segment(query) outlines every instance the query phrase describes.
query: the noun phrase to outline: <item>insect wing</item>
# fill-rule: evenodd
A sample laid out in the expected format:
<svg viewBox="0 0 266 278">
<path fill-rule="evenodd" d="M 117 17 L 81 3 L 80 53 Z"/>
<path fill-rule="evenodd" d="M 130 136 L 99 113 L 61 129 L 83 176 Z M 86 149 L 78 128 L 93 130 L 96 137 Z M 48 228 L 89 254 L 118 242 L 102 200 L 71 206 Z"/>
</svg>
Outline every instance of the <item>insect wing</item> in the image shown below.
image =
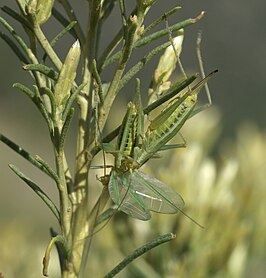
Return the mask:
<svg viewBox="0 0 266 278">
<path fill-rule="evenodd" d="M 110 196 L 114 203 L 118 205 L 118 209 L 129 215 L 134 218 L 145 221 L 150 219 L 151 216 L 148 210 L 146 210 L 145 206 L 135 193 L 133 189 L 129 187 L 129 180 L 131 177 L 131 175 L 128 175 L 121 177 L 114 171 L 113 171 L 110 178 L 109 185 L 108 184 Z"/>
<path fill-rule="evenodd" d="M 148 210 L 160 213 L 168 214 L 172 214 L 176 213 L 181 210 L 185 205 L 184 201 L 180 195 L 171 187 L 165 184 L 159 180 L 155 178 L 149 176 L 139 171 L 134 171 L 131 178 L 131 183 L 130 185 L 135 192 L 145 205 Z"/>
</svg>

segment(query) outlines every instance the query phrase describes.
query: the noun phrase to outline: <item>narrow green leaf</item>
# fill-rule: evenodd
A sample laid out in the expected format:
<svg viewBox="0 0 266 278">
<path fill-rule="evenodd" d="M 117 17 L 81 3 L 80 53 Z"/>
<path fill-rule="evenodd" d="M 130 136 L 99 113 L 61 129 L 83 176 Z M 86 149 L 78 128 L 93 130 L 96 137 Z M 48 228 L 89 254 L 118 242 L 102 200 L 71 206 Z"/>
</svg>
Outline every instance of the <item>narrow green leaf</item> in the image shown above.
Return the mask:
<svg viewBox="0 0 266 278">
<path fill-rule="evenodd" d="M 56 173 L 49 164 L 40 157 L 41 156 L 36 155 L 35 159 L 44 167 L 49 174 L 54 180 L 58 185 L 60 183 L 58 175 Z"/>
<path fill-rule="evenodd" d="M 29 178 L 20 171 L 15 165 L 9 164 L 9 166 L 14 173 L 19 177 L 36 193 L 44 202 L 50 209 L 60 223 L 60 215 L 59 211 L 56 206 L 46 193 L 36 184 Z"/>
<path fill-rule="evenodd" d="M 11 17 L 21 23 L 23 26 L 29 28 L 27 29 L 32 29 L 30 24 L 29 23 L 26 19 L 26 18 L 19 14 L 15 11 L 7 6 L 3 6 L 5 7 L 1 7 L 2 11 L 3 11 Z"/>
<path fill-rule="evenodd" d="M 51 118 L 53 122 L 55 121 L 56 107 L 54 96 L 53 92 L 48 88 L 47 87 L 43 87 L 42 89 L 41 87 L 41 91 L 45 92 L 44 93 L 48 95 L 51 105 Z"/>
<path fill-rule="evenodd" d="M 154 28 L 164 20 L 182 8 L 179 6 L 176 7 L 172 8 L 172 9 L 165 13 L 156 20 L 150 24 L 150 25 L 146 27 L 142 35 L 146 34 L 147 33 Z"/>
<path fill-rule="evenodd" d="M 60 134 L 60 139 L 58 148 L 59 152 L 63 150 L 64 149 L 64 145 L 67 133 L 69 127 L 74 114 L 74 108 L 72 107 L 66 117 L 66 119 L 62 128 L 61 135 Z"/>
<path fill-rule="evenodd" d="M 2 24 L 2 25 L 14 38 L 20 46 L 21 48 L 25 53 L 28 57 L 28 49 L 27 45 L 22 38 L 18 35 L 17 34 L 12 26 L 5 20 L 1 17 L 0 18 L 0 24 Z"/>
<path fill-rule="evenodd" d="M 54 69 L 43 64 L 27 64 L 23 66 L 23 68 L 24 70 L 37 71 L 41 73 L 54 80 L 57 80 L 59 76 L 58 71 L 57 73 Z"/>
<path fill-rule="evenodd" d="M 169 42 L 167 42 L 155 48 L 146 55 L 135 65 L 124 75 L 119 84 L 119 88 L 118 91 L 122 89 L 140 70 L 154 57 L 160 52 L 167 48 L 171 43 Z"/>
<path fill-rule="evenodd" d="M 53 46 L 66 34 L 70 32 L 72 29 L 77 23 L 77 21 L 73 21 L 71 22 L 61 31 L 60 32 L 51 42 L 50 44 Z"/>
<path fill-rule="evenodd" d="M 71 22 L 57 35 L 56 36 L 50 43 L 50 44 L 52 47 L 55 46 L 55 45 L 65 34 L 70 33 L 70 32 L 77 23 L 77 21 L 72 21 L 74 22 Z M 47 53 L 45 53 L 42 59 L 44 61 L 45 61 L 47 57 Z"/>
<path fill-rule="evenodd" d="M 52 14 L 65 28 L 71 24 L 71 22 L 64 17 L 57 9 L 53 7 L 52 12 Z M 76 41 L 78 38 L 78 36 L 75 30 L 75 29 L 70 28 L 69 32 L 75 39 Z"/>
<path fill-rule="evenodd" d="M 63 112 L 62 119 L 63 122 L 65 122 L 67 115 L 68 115 L 71 108 L 73 104 L 73 103 L 81 92 L 86 85 L 86 82 L 85 84 L 81 84 L 70 96 L 66 104 L 65 108 Z"/>
<path fill-rule="evenodd" d="M 34 95 L 33 101 L 37 107 L 44 118 L 48 126 L 51 135 L 54 131 L 54 124 L 46 107 L 44 104 L 42 99 L 40 95 L 38 87 L 35 85 L 34 84 L 35 93 L 35 97 Z"/>
<path fill-rule="evenodd" d="M 35 93 L 33 92 L 27 87 L 20 83 L 15 83 L 14 82 L 13 87 L 18 89 L 22 92 L 26 94 L 29 98 L 33 99 L 35 95 Z"/>
<path fill-rule="evenodd" d="M 6 35 L 2 32 L 0 32 L 0 36 L 8 45 L 14 53 L 22 63 L 28 64 L 29 62 L 26 57 L 21 51 L 15 43 Z"/>
<path fill-rule="evenodd" d="M 171 233 L 170 233 L 158 237 L 151 241 L 147 243 L 141 247 L 137 249 L 131 254 L 128 256 L 112 270 L 105 276 L 105 278 L 109 278 L 113 277 L 120 272 L 130 263 L 134 260 L 139 257 L 145 253 L 158 246 L 169 241 L 174 239 L 176 236 L 175 234 Z"/>
<path fill-rule="evenodd" d="M 18 145 L 2 134 L 0 134 L 0 141 L 1 141 L 25 159 L 42 171 L 51 177 L 50 173 L 47 170 L 40 162 L 36 160 L 36 158 L 24 149 Z"/>
</svg>

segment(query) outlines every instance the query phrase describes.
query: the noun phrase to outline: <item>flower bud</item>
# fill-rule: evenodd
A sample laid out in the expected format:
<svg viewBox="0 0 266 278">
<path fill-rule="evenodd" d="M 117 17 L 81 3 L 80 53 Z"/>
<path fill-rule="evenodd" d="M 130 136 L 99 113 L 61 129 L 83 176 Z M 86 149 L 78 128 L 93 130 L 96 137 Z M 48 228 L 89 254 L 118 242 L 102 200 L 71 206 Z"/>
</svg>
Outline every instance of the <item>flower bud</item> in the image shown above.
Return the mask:
<svg viewBox="0 0 266 278">
<path fill-rule="evenodd" d="M 165 50 L 164 54 L 161 56 L 156 69 L 155 70 L 151 82 L 149 90 L 149 103 L 153 102 L 160 97 L 161 94 L 171 86 L 169 79 L 176 67 L 177 59 L 180 55 L 182 50 L 182 46 L 184 35 L 184 28 L 177 31 L 177 36 L 173 38 L 173 42 Z"/>
<path fill-rule="evenodd" d="M 156 1 L 157 0 L 137 0 L 137 4 L 138 8 L 148 8 L 153 5 Z"/>
<path fill-rule="evenodd" d="M 28 0 L 16 0 L 17 4 L 24 15 L 26 15 L 26 8 Z"/>
<path fill-rule="evenodd" d="M 65 104 L 70 95 L 70 91 L 76 76 L 76 72 L 78 65 L 81 53 L 79 41 L 77 40 L 72 46 L 69 51 L 64 62 L 59 74 L 59 77 L 55 86 L 54 92 L 56 105 L 61 113 L 62 112 L 63 112 Z"/>
<path fill-rule="evenodd" d="M 28 6 L 27 7 L 28 12 L 32 15 L 33 15 L 36 22 L 40 25 L 41 25 L 47 21 L 50 17 L 52 8 L 53 8 L 54 0 L 32 0 Z"/>
<path fill-rule="evenodd" d="M 173 43 L 169 46 L 166 49 L 164 53 L 161 57 L 159 61 L 158 65 L 154 73 L 153 80 L 153 81 L 156 85 L 159 82 L 163 83 L 169 80 L 170 77 L 172 73 L 175 69 L 176 68 L 177 56 L 179 57 L 181 53 L 182 49 L 182 45 L 184 37 L 184 29 L 180 29 L 178 32 L 177 36 L 173 38 Z"/>
</svg>

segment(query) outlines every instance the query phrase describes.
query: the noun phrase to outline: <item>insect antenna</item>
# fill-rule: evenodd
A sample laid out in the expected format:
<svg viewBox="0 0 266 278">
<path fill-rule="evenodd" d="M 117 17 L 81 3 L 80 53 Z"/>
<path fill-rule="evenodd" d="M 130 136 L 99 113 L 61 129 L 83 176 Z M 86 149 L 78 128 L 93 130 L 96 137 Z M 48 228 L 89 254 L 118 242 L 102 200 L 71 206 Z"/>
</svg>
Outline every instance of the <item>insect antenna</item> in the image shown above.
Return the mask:
<svg viewBox="0 0 266 278">
<path fill-rule="evenodd" d="M 172 35 L 172 31 L 170 30 L 167 18 L 167 16 L 165 16 L 165 21 L 166 27 L 168 31 L 169 40 L 170 40 L 175 56 L 176 59 L 180 70 L 184 78 L 187 79 L 187 77 L 186 73 L 182 64 L 178 53 L 177 52 Z M 180 32 L 182 30 L 181 28 Z"/>
<path fill-rule="evenodd" d="M 204 68 L 202 56 L 201 51 L 202 33 L 202 31 L 199 31 L 197 36 L 196 45 L 196 51 L 199 64 L 200 72 L 203 79 L 206 77 L 205 71 Z M 212 105 L 212 101 L 210 92 L 207 81 L 204 85 L 208 100 L 208 102 L 209 102 L 207 107 Z"/>
<path fill-rule="evenodd" d="M 166 15 L 165 17 L 165 24 L 168 31 L 169 39 L 171 43 L 175 56 L 175 57 L 177 61 L 178 66 L 181 72 L 181 73 L 185 79 L 187 79 L 187 75 L 181 62 L 180 55 L 181 54 L 178 54 L 176 49 L 174 45 L 174 41 L 172 36 L 172 32 L 169 27 L 168 21 Z M 185 138 L 181 132 L 178 132 L 178 133 L 186 147 L 187 143 Z M 191 89 L 190 85 L 187 86 L 189 92 Z"/>
<path fill-rule="evenodd" d="M 180 212 L 181 213 L 186 217 L 189 219 L 195 224 L 201 228 L 204 229 L 204 228 L 205 227 L 200 224 L 189 215 L 182 210 L 180 209 L 178 209 Z"/>
<path fill-rule="evenodd" d="M 103 176 L 99 178 L 97 177 L 98 180 L 102 183 L 103 187 L 103 189 L 99 198 L 94 208 L 96 208 L 96 212 L 94 217 L 93 218 L 93 225 L 91 225 L 91 229 L 89 231 L 89 237 L 91 237 L 95 234 L 99 232 L 102 229 L 100 229 L 95 232 L 94 233 L 95 226 L 96 228 L 97 218 L 98 216 L 100 211 L 100 207 L 102 206 L 101 202 L 102 196 L 106 195 L 106 191 L 108 194 L 108 188 L 107 190 L 109 180 L 106 171 L 106 154 L 103 145 L 103 140 L 101 131 L 99 126 L 98 121 L 96 121 L 97 131 L 97 132 L 99 139 L 98 141 L 100 142 L 102 150 L 102 154 L 103 164 L 104 165 L 103 170 Z M 91 213 L 92 214 L 94 209 L 93 209 Z M 90 214 L 89 219 L 91 216 Z"/>
</svg>

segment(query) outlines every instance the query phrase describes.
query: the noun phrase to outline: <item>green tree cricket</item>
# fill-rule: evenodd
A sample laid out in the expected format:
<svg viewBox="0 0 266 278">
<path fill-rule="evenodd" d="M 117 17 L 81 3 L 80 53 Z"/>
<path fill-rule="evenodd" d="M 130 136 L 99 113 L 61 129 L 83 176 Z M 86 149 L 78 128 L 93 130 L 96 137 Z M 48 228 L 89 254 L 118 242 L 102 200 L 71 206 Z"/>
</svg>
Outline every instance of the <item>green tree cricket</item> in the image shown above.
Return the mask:
<svg viewBox="0 0 266 278">
<path fill-rule="evenodd" d="M 195 107 L 197 102 L 197 96 L 201 89 L 216 71 L 214 71 L 192 88 L 174 98 L 150 124 L 145 134 L 140 134 L 141 128 L 137 128 L 139 121 L 143 121 L 143 117 L 140 116 L 140 111 L 143 111 L 139 100 L 138 105 L 135 103 L 130 103 L 121 127 L 117 142 L 117 154 L 115 154 L 115 164 L 111 172 L 108 185 L 110 196 L 113 201 L 118 207 L 118 209 L 135 218 L 142 220 L 148 220 L 151 218 L 150 211 L 168 214 L 173 214 L 179 211 L 191 219 L 191 218 L 183 212 L 184 202 L 181 196 L 170 187 L 155 178 L 151 177 L 140 171 L 138 169 L 158 152 L 163 148 L 167 148 L 167 143 L 177 134 L 191 114 Z M 142 137 L 142 144 L 136 146 L 136 138 Z M 137 92 L 135 101 L 139 99 Z M 140 127 L 143 127 L 144 123 L 141 123 Z M 192 219 L 195 223 L 199 224 Z"/>
</svg>

